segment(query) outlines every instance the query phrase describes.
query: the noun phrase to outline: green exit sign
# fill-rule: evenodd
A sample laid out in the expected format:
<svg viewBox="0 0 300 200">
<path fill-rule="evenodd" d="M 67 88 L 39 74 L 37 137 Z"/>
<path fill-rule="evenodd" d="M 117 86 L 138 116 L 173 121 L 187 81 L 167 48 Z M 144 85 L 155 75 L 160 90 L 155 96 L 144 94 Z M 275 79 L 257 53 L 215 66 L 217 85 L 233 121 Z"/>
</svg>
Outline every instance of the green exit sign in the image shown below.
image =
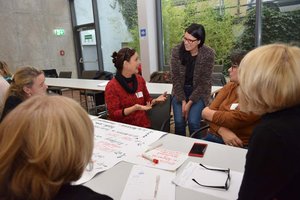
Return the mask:
<svg viewBox="0 0 300 200">
<path fill-rule="evenodd" d="M 53 31 L 55 35 L 60 36 L 61 36 L 65 34 L 65 30 L 61 28 L 62 29 L 54 29 L 54 31 Z"/>
</svg>

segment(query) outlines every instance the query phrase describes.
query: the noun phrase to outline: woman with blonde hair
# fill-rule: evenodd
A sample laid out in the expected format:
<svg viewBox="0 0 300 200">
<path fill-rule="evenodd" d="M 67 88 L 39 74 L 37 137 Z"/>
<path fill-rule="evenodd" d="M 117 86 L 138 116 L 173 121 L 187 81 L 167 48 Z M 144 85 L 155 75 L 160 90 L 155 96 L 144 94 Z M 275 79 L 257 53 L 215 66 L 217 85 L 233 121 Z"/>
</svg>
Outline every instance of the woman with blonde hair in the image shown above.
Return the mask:
<svg viewBox="0 0 300 200">
<path fill-rule="evenodd" d="M 43 71 L 41 71 L 33 67 L 23 67 L 18 70 L 15 73 L 9 88 L 6 95 L 6 98 L 1 118 L 1 122 L 5 116 L 13 109 L 22 102 L 34 95 L 45 95 L 48 87 L 45 83 L 45 77 Z"/>
<path fill-rule="evenodd" d="M 240 88 L 239 93 L 240 110 L 247 112 L 252 112 L 263 115 L 261 121 L 255 128 L 251 137 L 246 158 L 245 171 L 239 194 L 239 200 L 252 199 L 300 199 L 299 187 L 300 171 L 299 165 L 300 161 L 300 125 L 299 127 L 300 118 L 300 48 L 283 44 L 272 44 L 260 47 L 248 53 L 241 63 L 239 69 Z"/>
<path fill-rule="evenodd" d="M 84 109 L 76 102 L 70 98 L 59 96 L 36 96 L 29 99 L 10 112 L 0 125 L 0 199 L 18 200 L 23 199 L 33 200 L 68 199 L 76 200 L 83 199 L 111 199 L 110 197 L 96 193 L 88 188 L 81 185 L 71 185 L 70 183 L 79 179 L 91 158 L 93 149 L 93 124 Z"/>
</svg>

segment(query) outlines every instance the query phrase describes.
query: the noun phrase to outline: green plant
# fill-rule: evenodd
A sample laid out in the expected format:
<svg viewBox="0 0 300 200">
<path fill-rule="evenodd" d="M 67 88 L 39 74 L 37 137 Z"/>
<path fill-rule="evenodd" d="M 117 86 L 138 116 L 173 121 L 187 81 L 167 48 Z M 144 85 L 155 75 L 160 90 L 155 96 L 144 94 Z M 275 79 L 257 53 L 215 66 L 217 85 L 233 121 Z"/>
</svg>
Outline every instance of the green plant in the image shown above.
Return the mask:
<svg viewBox="0 0 300 200">
<path fill-rule="evenodd" d="M 262 45 L 274 43 L 279 42 L 287 43 L 292 42 L 300 42 L 300 28 L 299 24 L 300 22 L 300 11 L 286 12 L 281 12 L 277 10 L 268 7 L 264 7 L 262 16 Z M 255 10 L 253 9 L 248 12 L 244 25 L 245 25 L 245 31 L 237 41 L 235 47 L 240 49 L 251 50 L 255 47 Z"/>
</svg>

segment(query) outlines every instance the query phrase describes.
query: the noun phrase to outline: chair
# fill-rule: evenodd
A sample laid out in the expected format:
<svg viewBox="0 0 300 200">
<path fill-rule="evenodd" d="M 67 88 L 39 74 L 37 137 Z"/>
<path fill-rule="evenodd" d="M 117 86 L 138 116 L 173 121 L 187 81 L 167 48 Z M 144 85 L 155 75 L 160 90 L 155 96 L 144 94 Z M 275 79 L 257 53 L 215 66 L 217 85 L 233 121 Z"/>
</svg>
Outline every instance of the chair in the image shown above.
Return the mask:
<svg viewBox="0 0 300 200">
<path fill-rule="evenodd" d="M 222 65 L 214 65 L 213 72 L 218 72 L 222 73 L 223 71 L 224 66 Z"/>
<path fill-rule="evenodd" d="M 155 83 L 171 83 L 171 76 L 169 71 L 157 71 L 153 72 L 150 76 L 150 82 Z"/>
<path fill-rule="evenodd" d="M 207 129 L 209 128 L 209 124 L 204 123 L 206 122 L 201 122 L 201 124 L 203 124 L 200 129 L 197 130 L 190 134 L 190 137 L 193 138 L 199 138 L 197 139 L 201 138 L 198 136 L 201 135 L 205 134 Z"/>
<path fill-rule="evenodd" d="M 220 72 L 213 72 L 212 75 L 212 85 L 215 86 L 224 86 L 226 84 L 226 80 L 224 74 Z"/>
<path fill-rule="evenodd" d="M 48 87 L 48 92 L 56 93 L 62 95 L 62 92 L 65 91 L 70 90 L 70 88 L 65 88 L 53 86 L 49 86 L 51 87 Z M 72 72 L 70 71 L 61 71 L 59 74 L 58 78 L 71 78 L 72 74 Z"/>
<path fill-rule="evenodd" d="M 171 95 L 167 95 L 167 98 L 165 102 L 154 105 L 152 109 L 148 111 L 148 116 L 151 122 L 151 127 L 152 129 L 166 132 L 170 132 L 170 125 L 171 113 L 170 115 L 171 109 Z M 157 98 L 160 94 L 152 94 L 151 97 L 153 98 Z"/>
<path fill-rule="evenodd" d="M 82 90 L 80 92 L 80 98 L 82 103 L 82 99 L 81 98 L 83 94 L 85 97 L 85 103 L 88 113 L 96 115 L 106 115 L 106 109 L 104 96 L 104 92 L 100 91 Z M 106 80 L 110 80 L 113 78 L 113 74 L 109 72 L 93 70 L 87 71 L 84 70 L 81 77 L 84 79 L 93 79 Z M 100 113 L 97 112 L 99 111 Z"/>
<path fill-rule="evenodd" d="M 58 77 L 61 78 L 71 78 L 72 76 L 72 72 L 70 71 L 62 71 L 60 72 Z"/>
<path fill-rule="evenodd" d="M 45 77 L 53 78 L 57 78 L 58 76 L 56 69 L 46 69 L 41 71 L 45 72 L 44 73 Z"/>
</svg>

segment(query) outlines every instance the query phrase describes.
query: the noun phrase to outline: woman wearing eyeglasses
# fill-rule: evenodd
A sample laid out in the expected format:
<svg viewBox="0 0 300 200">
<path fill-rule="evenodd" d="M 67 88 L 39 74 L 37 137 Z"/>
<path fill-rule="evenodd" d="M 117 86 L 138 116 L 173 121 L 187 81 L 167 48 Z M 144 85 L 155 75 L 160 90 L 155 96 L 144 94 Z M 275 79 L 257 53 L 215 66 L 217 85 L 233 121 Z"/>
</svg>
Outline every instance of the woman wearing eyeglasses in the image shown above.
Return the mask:
<svg viewBox="0 0 300 200">
<path fill-rule="evenodd" d="M 107 84 L 105 91 L 105 100 L 107 107 L 110 119 L 115 121 L 148 128 L 151 126 L 150 121 L 147 115 L 146 111 L 150 110 L 155 103 L 166 101 L 166 93 L 159 96 L 158 98 L 154 99 L 151 98 L 147 89 L 145 80 L 138 73 L 138 68 L 140 64 L 139 58 L 137 52 L 133 49 L 127 48 L 123 48 L 118 52 L 114 52 L 112 56 L 113 60 L 112 60 L 117 70 L 115 77 Z"/>
<path fill-rule="evenodd" d="M 182 42 L 172 50 L 171 63 L 171 71 L 173 87 L 172 95 L 173 95 L 172 103 L 175 123 L 175 134 L 186 136 L 186 124 L 188 121 L 189 132 L 191 133 L 200 128 L 201 114 L 202 110 L 208 102 L 211 91 L 211 80 L 215 56 L 214 50 L 204 44 L 205 40 L 205 30 L 202 25 L 193 23 L 185 31 Z"/>
<path fill-rule="evenodd" d="M 246 54 L 246 51 L 239 50 L 235 50 L 231 53 L 230 58 L 232 65 L 228 70 L 230 78 L 230 82 L 225 85 L 218 93 L 215 99 L 211 103 L 209 107 L 205 107 L 202 112 L 202 118 L 208 121 L 210 127 L 208 133 L 203 137 L 201 139 L 213 142 L 239 147 L 245 147 L 248 145 L 249 139 L 252 133 L 254 126 L 259 122 L 260 116 L 252 113 L 247 113 L 240 111 L 239 107 L 238 92 L 239 85 L 238 74 L 238 67 L 241 61 Z"/>
</svg>

